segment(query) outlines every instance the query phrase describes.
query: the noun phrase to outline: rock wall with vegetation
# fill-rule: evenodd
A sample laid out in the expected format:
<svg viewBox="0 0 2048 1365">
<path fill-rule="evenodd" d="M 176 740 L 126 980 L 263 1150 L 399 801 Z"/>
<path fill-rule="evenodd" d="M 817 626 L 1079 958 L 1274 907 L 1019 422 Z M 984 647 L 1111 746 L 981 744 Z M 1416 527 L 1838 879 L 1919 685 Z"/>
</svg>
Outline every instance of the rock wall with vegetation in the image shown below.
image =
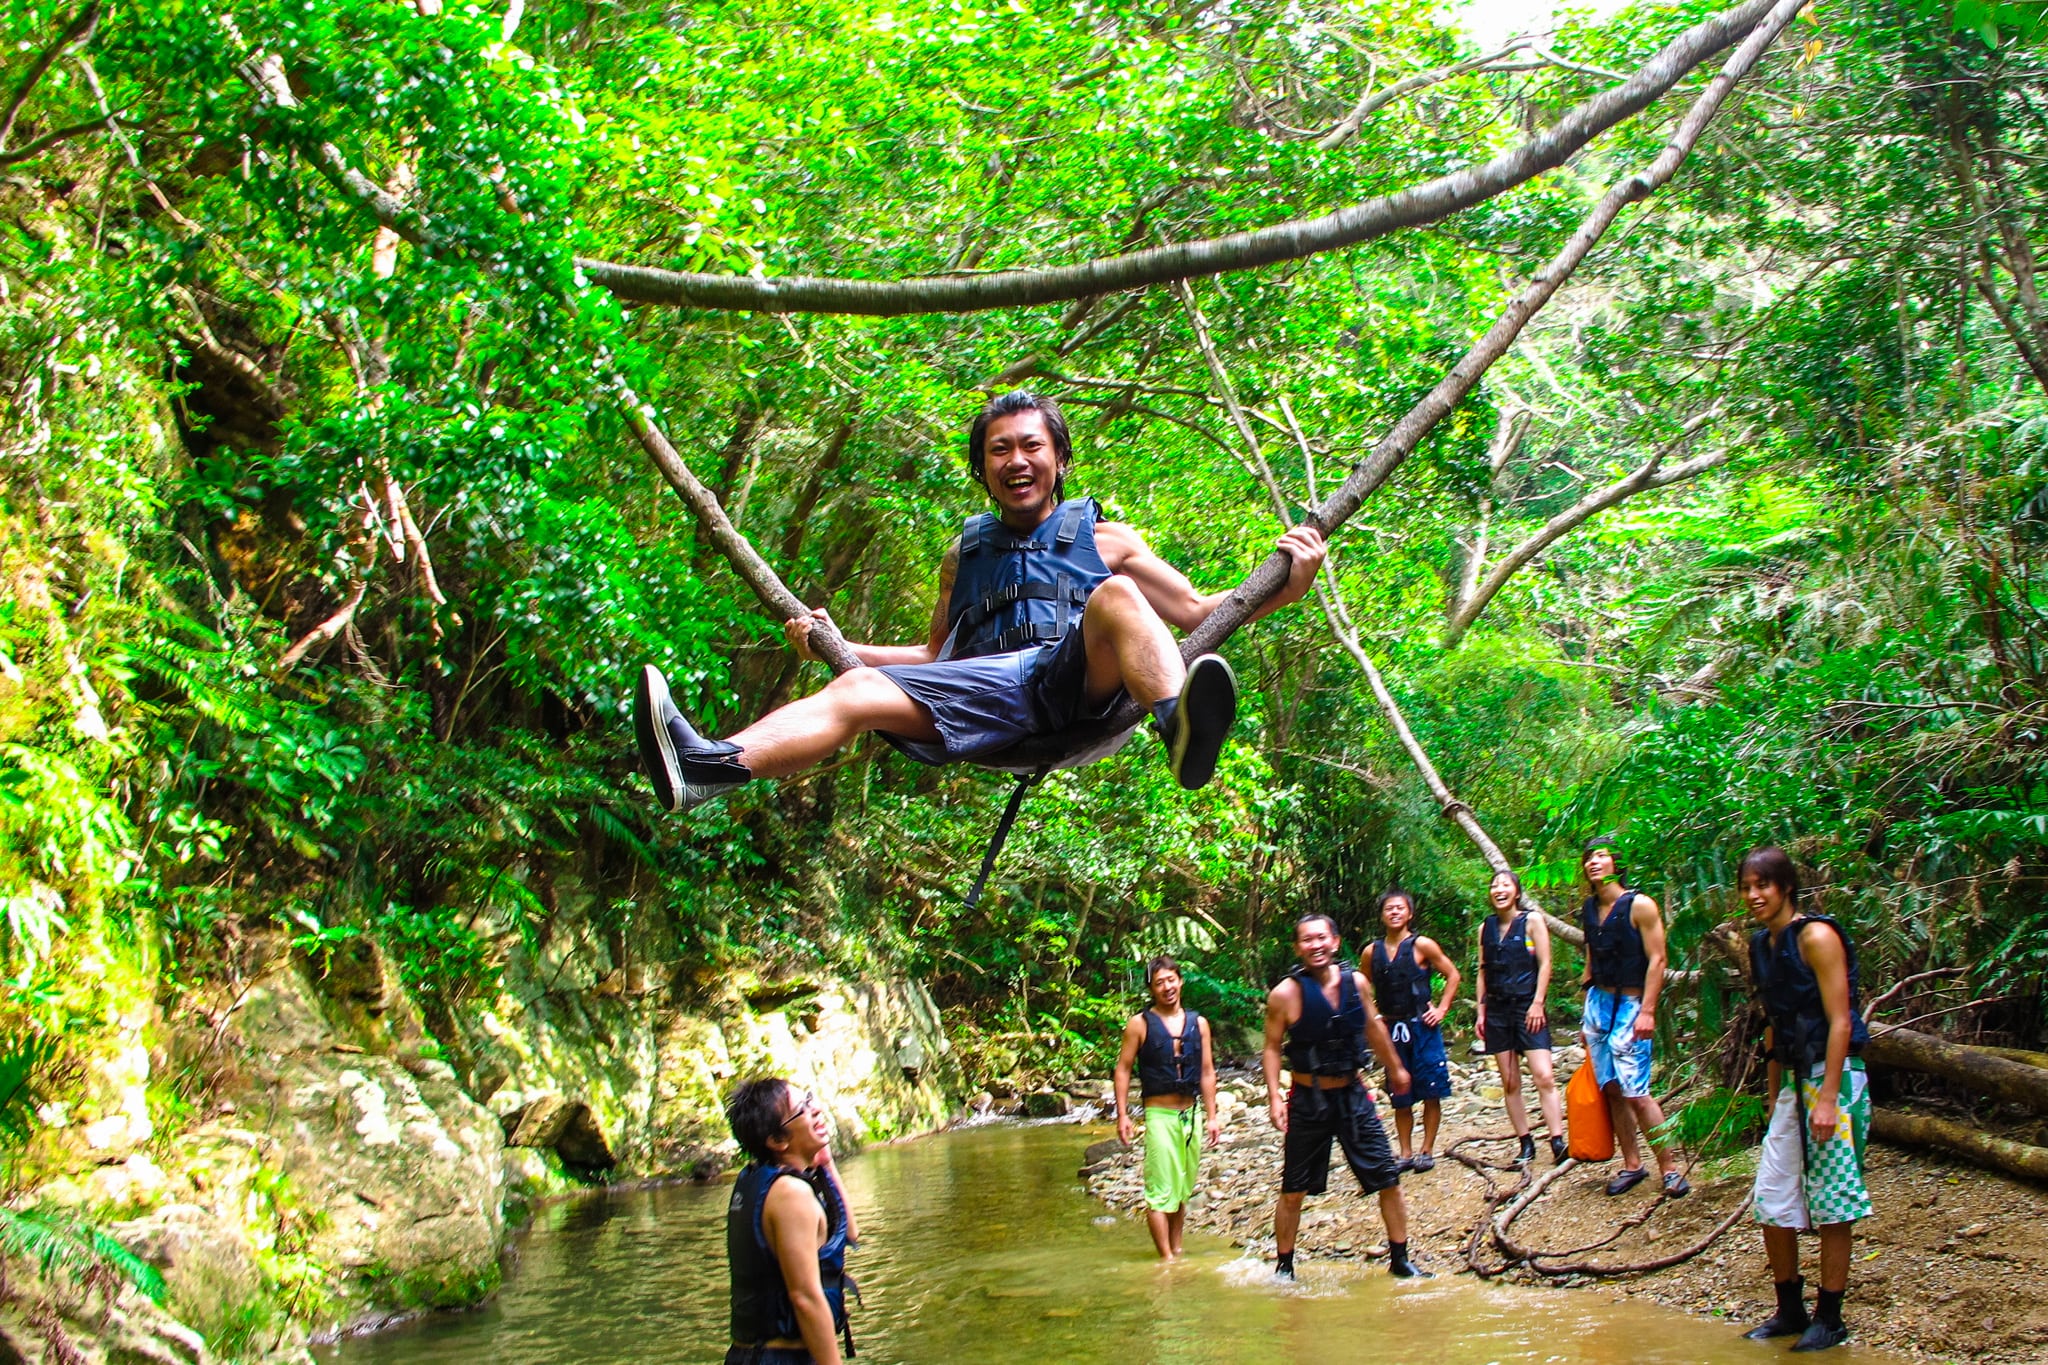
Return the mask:
<svg viewBox="0 0 2048 1365">
<path fill-rule="evenodd" d="M 1390 881 L 1414 891 L 1423 928 L 1466 961 L 1491 866 L 1512 861 L 1552 910 L 1575 900 L 1578 840 L 1613 827 L 1634 880 L 1664 903 L 1683 983 L 1658 1013 L 1677 1108 L 1755 1116 L 1754 1015 L 1741 1000 L 1734 862 L 1751 842 L 1782 841 L 1859 941 L 1870 1002 L 1891 1033 L 1884 1086 L 2036 1162 L 2040 1089 L 1942 1046 L 2038 1050 L 2044 1037 L 2048 548 L 2048 160 L 2040 6 L 1971 0 L 1649 0 L 1542 34 L 1470 33 L 1422 0 L 696 4 L 22 0 L 0 11 L 0 1244 L 0 1325 L 90 1311 L 16 1267 L 46 1264 L 95 1293 L 161 1290 L 230 1354 L 371 1308 L 467 1299 L 487 1286 L 505 1202 L 591 1178 L 703 1167 L 718 1085 L 768 1057 L 809 1073 L 849 1124 L 880 1135 L 927 1126 L 953 1082 L 1028 1090 L 1103 1062 L 1154 952 L 1182 958 L 1191 1001 L 1241 1038 L 1304 910 L 1333 914 L 1357 948 Z M 626 701 L 637 664 L 661 665 L 694 718 L 722 734 L 822 684 L 728 560 L 727 524 L 857 640 L 923 640 L 944 549 L 985 499 L 964 474 L 962 432 L 990 393 L 1023 383 L 1065 404 L 1077 441 L 1070 480 L 1208 592 L 1239 582 L 1355 467 L 1383 474 L 1336 541 L 1319 594 L 1228 639 L 1244 698 L 1215 782 L 1182 792 L 1149 737 L 1034 788 L 982 901 L 961 900 L 1010 785 L 985 771 L 917 766 L 870 738 L 808 772 L 664 819 L 635 769 Z M 401 1184 L 434 1202 L 429 1236 L 388 1208 Z M 1637 176 L 1713 118 L 1654 195 Z M 1546 267 L 1604 221 L 1612 230 L 1569 272 Z M 1575 1017 L 1566 950 L 1553 1017 Z"/>
</svg>

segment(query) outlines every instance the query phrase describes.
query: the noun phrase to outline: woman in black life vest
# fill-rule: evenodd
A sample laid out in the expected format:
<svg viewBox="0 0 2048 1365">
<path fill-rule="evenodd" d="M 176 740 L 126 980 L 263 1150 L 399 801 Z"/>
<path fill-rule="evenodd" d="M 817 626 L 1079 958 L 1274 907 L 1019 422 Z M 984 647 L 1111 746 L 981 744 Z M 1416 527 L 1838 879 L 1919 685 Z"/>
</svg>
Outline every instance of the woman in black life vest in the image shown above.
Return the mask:
<svg viewBox="0 0 2048 1365">
<path fill-rule="evenodd" d="M 728 1124 L 750 1163 L 737 1178 L 727 1212 L 727 1243 L 731 1288 L 731 1345 L 725 1365 L 841 1365 L 840 1336 L 844 1336 L 849 1357 L 853 1352 L 845 1299 L 852 1282 L 844 1273 L 845 1250 L 856 1234 L 854 1219 L 832 1165 L 827 1119 L 815 1100 L 779 1079 L 764 1078 L 742 1084 L 727 1105 Z"/>
<path fill-rule="evenodd" d="M 1775 1101 L 1759 1164 L 1752 1201 L 1776 1287 L 1777 1311 L 1745 1336 L 1758 1340 L 1798 1334 L 1793 1351 L 1821 1350 L 1848 1340 L 1841 1312 L 1851 1258 L 1854 1222 L 1873 1212 L 1861 1170 L 1871 1117 L 1861 1054 L 1869 1035 L 1861 1013 L 1854 946 L 1833 919 L 1800 911 L 1797 870 L 1782 849 L 1764 846 L 1747 855 L 1740 866 L 1739 893 L 1760 927 L 1750 938 L 1752 975 L 1769 1023 L 1767 1088 Z M 1820 1241 L 1820 1291 L 1811 1317 L 1805 1309 L 1797 1243 L 1798 1232 L 1817 1228 Z"/>
<path fill-rule="evenodd" d="M 1119 1139 L 1128 1145 L 1136 1136 L 1128 1095 L 1133 1063 L 1137 1063 L 1145 1122 L 1144 1184 L 1150 1230 L 1161 1260 L 1171 1261 L 1181 1255 L 1185 1206 L 1195 1191 L 1203 1134 L 1209 1147 L 1220 1139 L 1212 1038 L 1208 1020 L 1183 1005 L 1181 976 L 1176 962 L 1162 955 L 1148 963 L 1147 978 L 1152 1007 L 1128 1021 L 1114 1073 L 1114 1091 Z M 1198 1132 L 1197 1098 L 1205 1116 Z"/>
<path fill-rule="evenodd" d="M 1519 1142 L 1518 1162 L 1533 1163 L 1536 1151 L 1521 1085 L 1521 1062 L 1524 1057 L 1536 1085 L 1553 1160 L 1561 1165 L 1567 1153 L 1561 1108 L 1552 1063 L 1552 1041 L 1547 1021 L 1547 992 L 1553 969 L 1547 922 L 1522 907 L 1523 890 L 1517 874 L 1505 870 L 1494 875 L 1488 892 L 1493 912 L 1481 923 L 1480 938 L 1478 1033 L 1486 1052 L 1496 1057 L 1505 1105 Z"/>
</svg>

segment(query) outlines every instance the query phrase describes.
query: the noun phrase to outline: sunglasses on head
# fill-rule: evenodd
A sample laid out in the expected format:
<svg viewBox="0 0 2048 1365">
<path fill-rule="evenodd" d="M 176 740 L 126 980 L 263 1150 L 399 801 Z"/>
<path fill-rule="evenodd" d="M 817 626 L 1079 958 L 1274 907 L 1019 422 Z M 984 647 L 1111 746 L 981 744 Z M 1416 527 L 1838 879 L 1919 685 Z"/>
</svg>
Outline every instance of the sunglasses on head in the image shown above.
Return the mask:
<svg viewBox="0 0 2048 1365">
<path fill-rule="evenodd" d="M 795 1110 L 788 1115 L 779 1126 L 786 1129 L 788 1125 L 816 1111 L 817 1105 L 814 1094 L 806 1090 L 802 1096 Z"/>
</svg>

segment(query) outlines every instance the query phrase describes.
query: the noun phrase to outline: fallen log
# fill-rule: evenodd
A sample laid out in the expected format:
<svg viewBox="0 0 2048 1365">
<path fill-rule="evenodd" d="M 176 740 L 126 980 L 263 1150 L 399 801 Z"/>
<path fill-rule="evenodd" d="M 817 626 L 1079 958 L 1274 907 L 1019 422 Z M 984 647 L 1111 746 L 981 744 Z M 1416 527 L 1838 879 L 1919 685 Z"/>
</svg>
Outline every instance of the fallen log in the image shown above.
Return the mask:
<svg viewBox="0 0 2048 1365">
<path fill-rule="evenodd" d="M 2012 1048 L 1983 1045 L 1972 1045 L 1978 1051 L 1988 1055 L 2039 1068 L 2048 1069 L 2048 1053 Z"/>
<path fill-rule="evenodd" d="M 2048 1069 L 2009 1059 L 1988 1049 L 1969 1047 L 1911 1029 L 1876 1026 L 1862 1056 L 1871 1065 L 1938 1076 L 1978 1094 L 2027 1107 L 2037 1113 L 2048 1113 Z"/>
<path fill-rule="evenodd" d="M 1872 1136 L 1893 1145 L 1942 1151 L 1995 1171 L 2036 1181 L 2048 1182 L 2048 1148 L 1998 1137 L 1946 1119 L 1879 1108 L 1872 1116 Z"/>
</svg>

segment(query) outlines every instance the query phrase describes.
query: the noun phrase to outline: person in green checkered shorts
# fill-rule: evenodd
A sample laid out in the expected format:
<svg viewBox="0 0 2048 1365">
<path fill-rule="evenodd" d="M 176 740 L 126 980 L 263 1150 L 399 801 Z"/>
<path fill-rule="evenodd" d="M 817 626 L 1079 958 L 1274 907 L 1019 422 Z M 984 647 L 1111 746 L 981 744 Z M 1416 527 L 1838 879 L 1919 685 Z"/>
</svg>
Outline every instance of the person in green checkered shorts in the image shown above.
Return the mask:
<svg viewBox="0 0 2048 1365">
<path fill-rule="evenodd" d="M 1758 1340 L 1797 1334 L 1794 1352 L 1826 1349 L 1848 1340 L 1842 1313 L 1855 1222 L 1873 1212 L 1862 1173 L 1871 1115 L 1861 1053 L 1867 1043 L 1854 946 L 1843 929 L 1826 916 L 1802 914 L 1797 869 L 1781 848 L 1765 847 L 1753 851 L 1741 862 L 1739 890 L 1751 914 L 1762 926 L 1750 937 L 1751 975 L 1768 1020 L 1768 1090 L 1775 1098 L 1751 1201 L 1776 1286 L 1777 1311 L 1745 1336 Z M 1820 1291 L 1812 1315 L 1805 1308 L 1797 1239 L 1801 1230 L 1817 1230 L 1820 1241 Z"/>
<path fill-rule="evenodd" d="M 1146 977 L 1152 1006 L 1127 1022 L 1114 1075 L 1114 1094 L 1119 1138 L 1128 1146 L 1137 1133 L 1128 1104 L 1133 1064 L 1137 1064 L 1144 1115 L 1144 1188 L 1150 1229 L 1159 1257 L 1170 1262 L 1181 1255 L 1186 1204 L 1195 1191 L 1204 1130 L 1210 1147 L 1220 1138 L 1213 1045 L 1208 1021 L 1183 1005 L 1181 976 L 1176 962 L 1162 955 L 1149 962 Z M 1198 1121 L 1197 1100 L 1203 1112 Z"/>
</svg>

